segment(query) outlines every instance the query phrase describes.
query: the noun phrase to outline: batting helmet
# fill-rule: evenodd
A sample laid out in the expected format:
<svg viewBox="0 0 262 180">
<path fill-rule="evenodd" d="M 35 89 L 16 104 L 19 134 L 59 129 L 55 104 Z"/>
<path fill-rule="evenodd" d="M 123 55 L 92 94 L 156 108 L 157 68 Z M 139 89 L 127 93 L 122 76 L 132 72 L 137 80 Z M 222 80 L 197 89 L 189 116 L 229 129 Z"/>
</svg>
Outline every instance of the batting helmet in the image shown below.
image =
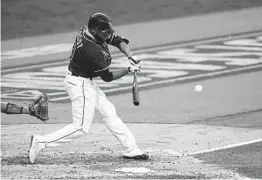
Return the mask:
<svg viewBox="0 0 262 180">
<path fill-rule="evenodd" d="M 88 28 L 94 37 L 100 41 L 105 41 L 115 32 L 112 28 L 112 22 L 110 18 L 106 15 L 102 13 L 96 13 L 91 16 L 90 17 L 88 23 Z"/>
</svg>

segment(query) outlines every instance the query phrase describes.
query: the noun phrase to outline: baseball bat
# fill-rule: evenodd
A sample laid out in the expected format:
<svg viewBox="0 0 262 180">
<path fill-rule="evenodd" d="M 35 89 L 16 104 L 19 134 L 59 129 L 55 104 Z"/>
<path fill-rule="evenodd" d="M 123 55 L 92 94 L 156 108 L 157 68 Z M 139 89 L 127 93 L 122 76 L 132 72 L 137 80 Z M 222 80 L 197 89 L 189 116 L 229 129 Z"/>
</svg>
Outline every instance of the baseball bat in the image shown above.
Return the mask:
<svg viewBox="0 0 262 180">
<path fill-rule="evenodd" d="M 140 102 L 139 97 L 139 91 L 137 79 L 137 74 L 135 71 L 134 75 L 133 84 L 132 90 L 133 98 L 133 103 L 135 106 L 139 106 Z"/>
</svg>

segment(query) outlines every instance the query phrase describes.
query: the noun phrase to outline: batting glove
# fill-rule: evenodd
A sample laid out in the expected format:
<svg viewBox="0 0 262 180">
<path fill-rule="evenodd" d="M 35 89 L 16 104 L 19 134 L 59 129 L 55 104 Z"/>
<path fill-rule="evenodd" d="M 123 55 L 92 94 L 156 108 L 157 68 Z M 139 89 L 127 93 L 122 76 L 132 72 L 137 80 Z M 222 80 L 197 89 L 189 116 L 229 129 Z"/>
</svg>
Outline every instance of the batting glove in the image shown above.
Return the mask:
<svg viewBox="0 0 262 180">
<path fill-rule="evenodd" d="M 131 63 L 129 67 L 128 68 L 128 73 L 134 74 L 135 73 L 139 74 L 141 67 L 140 63 L 137 64 Z"/>
<path fill-rule="evenodd" d="M 135 55 L 132 56 L 127 58 L 129 59 L 131 64 L 133 63 L 138 64 L 140 63 L 140 61 L 137 56 L 133 56 Z"/>
</svg>

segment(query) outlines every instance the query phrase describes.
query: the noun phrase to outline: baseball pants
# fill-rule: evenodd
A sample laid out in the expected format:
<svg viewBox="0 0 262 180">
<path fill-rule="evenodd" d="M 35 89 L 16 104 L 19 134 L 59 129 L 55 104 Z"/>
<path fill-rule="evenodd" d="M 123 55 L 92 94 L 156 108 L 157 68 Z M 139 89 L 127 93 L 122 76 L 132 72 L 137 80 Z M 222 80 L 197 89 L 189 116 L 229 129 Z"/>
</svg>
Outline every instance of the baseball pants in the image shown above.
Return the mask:
<svg viewBox="0 0 262 180">
<path fill-rule="evenodd" d="M 45 135 L 39 137 L 39 142 L 46 142 L 46 147 L 51 146 L 56 146 L 82 136 L 88 133 L 91 124 L 94 117 L 95 108 L 102 115 L 103 121 L 108 129 L 119 141 L 123 147 L 126 152 L 134 150 L 138 148 L 136 144 L 135 139 L 132 133 L 129 129 L 123 122 L 116 113 L 116 110 L 113 104 L 109 101 L 104 93 L 93 80 L 81 77 L 72 76 L 69 71 L 64 81 L 65 83 L 66 90 L 70 98 L 72 105 L 72 116 L 73 122 L 65 127 L 50 134 Z"/>
</svg>

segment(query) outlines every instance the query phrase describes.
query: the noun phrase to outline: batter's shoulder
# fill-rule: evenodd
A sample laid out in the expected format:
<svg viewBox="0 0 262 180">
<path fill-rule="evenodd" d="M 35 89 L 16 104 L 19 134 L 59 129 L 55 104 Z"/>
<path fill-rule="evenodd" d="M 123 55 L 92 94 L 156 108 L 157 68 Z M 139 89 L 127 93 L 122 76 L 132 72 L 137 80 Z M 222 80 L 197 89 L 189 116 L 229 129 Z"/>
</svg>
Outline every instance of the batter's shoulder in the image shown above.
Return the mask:
<svg viewBox="0 0 262 180">
<path fill-rule="evenodd" d="M 95 39 L 89 32 L 87 27 L 83 27 L 82 32 L 83 37 L 87 42 L 94 43 L 96 44 L 96 40 Z"/>
<path fill-rule="evenodd" d="M 129 40 L 126 38 L 116 34 L 113 34 L 107 41 L 107 43 L 116 47 L 118 47 L 121 42 L 126 42 L 124 43 L 129 44 Z"/>
</svg>

